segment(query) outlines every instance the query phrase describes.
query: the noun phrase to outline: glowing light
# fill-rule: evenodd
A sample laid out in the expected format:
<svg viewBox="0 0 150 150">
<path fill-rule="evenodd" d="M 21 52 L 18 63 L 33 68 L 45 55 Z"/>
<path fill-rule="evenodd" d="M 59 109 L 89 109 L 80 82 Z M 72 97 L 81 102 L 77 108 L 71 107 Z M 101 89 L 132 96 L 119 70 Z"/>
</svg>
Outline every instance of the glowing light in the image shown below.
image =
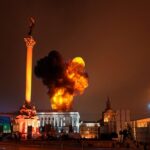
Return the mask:
<svg viewBox="0 0 150 150">
<path fill-rule="evenodd" d="M 104 122 L 109 122 L 109 120 L 106 116 L 104 119 Z"/>
<path fill-rule="evenodd" d="M 54 89 L 56 90 L 54 95 L 53 96 L 51 100 L 51 106 L 53 110 L 63 111 L 63 110 L 67 111 L 70 110 L 73 98 L 73 95 L 70 94 L 64 91 L 66 90 L 63 88 L 59 88 L 61 89 Z"/>
<path fill-rule="evenodd" d="M 87 89 L 88 85 L 88 78 L 86 74 L 84 69 L 85 65 L 84 61 L 81 57 L 77 57 L 72 60 L 73 61 L 68 62 L 65 72 L 65 74 L 66 78 L 73 84 L 70 86 L 73 86 L 73 90 L 69 91 L 69 87 L 66 87 L 66 86 L 55 89 L 53 96 L 51 98 L 51 106 L 53 110 L 62 111 L 69 111 L 72 107 L 73 97 L 77 95 L 78 94 L 82 94 L 86 87 Z"/>
<path fill-rule="evenodd" d="M 67 69 L 66 71 L 66 75 L 74 84 L 74 89 L 75 91 L 81 93 L 79 94 L 83 93 L 84 89 L 88 87 L 88 80 L 86 76 L 84 75 L 85 71 L 84 69 L 85 65 L 84 60 L 80 57 L 75 57 L 69 64 Z"/>
<path fill-rule="evenodd" d="M 144 118 L 146 119 L 141 119 L 136 121 L 137 128 L 138 127 L 147 127 L 149 122 L 150 122 L 150 118 Z"/>
<path fill-rule="evenodd" d="M 75 57 L 72 61 L 73 63 L 77 63 L 83 65 L 85 68 L 85 63 L 83 59 L 80 57 Z"/>
<path fill-rule="evenodd" d="M 27 49 L 27 53 L 26 68 L 26 91 L 25 95 L 26 93 L 25 99 L 26 97 L 26 102 L 29 103 L 30 103 L 31 99 L 31 90 L 32 76 L 32 51 L 33 47 L 35 44 L 35 42 L 33 38 L 31 37 L 27 38 L 24 39 L 26 43 Z"/>
<path fill-rule="evenodd" d="M 150 109 L 150 102 L 148 105 L 148 109 Z"/>
<path fill-rule="evenodd" d="M 33 49 L 29 48 L 27 50 L 27 60 L 26 64 L 27 62 L 26 67 L 26 100 L 29 104 L 31 100 L 31 84 L 32 70 L 32 50 Z"/>
</svg>

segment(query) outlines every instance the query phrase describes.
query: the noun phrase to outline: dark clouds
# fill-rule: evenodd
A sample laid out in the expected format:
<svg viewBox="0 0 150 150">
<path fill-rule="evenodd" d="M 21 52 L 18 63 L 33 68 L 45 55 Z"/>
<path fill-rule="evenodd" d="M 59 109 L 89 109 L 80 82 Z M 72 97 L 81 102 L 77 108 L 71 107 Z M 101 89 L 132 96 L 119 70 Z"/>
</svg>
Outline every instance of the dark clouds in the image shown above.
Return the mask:
<svg viewBox="0 0 150 150">
<path fill-rule="evenodd" d="M 37 43 L 33 52 L 33 65 L 35 65 L 36 61 L 46 55 L 50 50 L 55 49 L 59 50 L 67 59 L 77 56 L 82 56 L 86 63 L 86 69 L 88 72 L 90 77 L 89 86 L 83 95 L 75 98 L 74 105 L 75 109 L 80 112 L 82 119 L 98 119 L 104 109 L 106 98 L 108 94 L 112 99 L 112 104 L 115 109 L 122 108 L 127 108 L 131 109 L 132 113 L 135 117 L 140 117 L 148 115 L 147 105 L 150 101 L 150 60 L 149 62 L 150 50 L 149 38 L 150 32 L 150 3 L 148 0 L 140 1 L 123 1 L 77 0 L 51 1 L 47 0 L 43 1 L 41 0 L 37 1 L 33 0 L 28 1 L 22 0 L 24 1 L 15 0 L 11 2 L 2 0 L 1 3 L 0 16 L 1 20 L 0 29 L 1 27 L 0 46 L 1 51 L 0 60 L 0 66 L 1 70 L 0 79 L 0 95 L 1 111 L 10 111 L 18 109 L 24 100 L 25 80 L 25 71 L 26 49 L 23 39 L 27 34 L 28 25 L 27 24 L 27 17 L 33 15 L 36 19 L 36 23 L 34 31 L 34 37 Z M 46 94 L 46 90 L 40 82 L 33 75 L 32 101 L 39 109 L 49 109 L 49 100 Z"/>
</svg>

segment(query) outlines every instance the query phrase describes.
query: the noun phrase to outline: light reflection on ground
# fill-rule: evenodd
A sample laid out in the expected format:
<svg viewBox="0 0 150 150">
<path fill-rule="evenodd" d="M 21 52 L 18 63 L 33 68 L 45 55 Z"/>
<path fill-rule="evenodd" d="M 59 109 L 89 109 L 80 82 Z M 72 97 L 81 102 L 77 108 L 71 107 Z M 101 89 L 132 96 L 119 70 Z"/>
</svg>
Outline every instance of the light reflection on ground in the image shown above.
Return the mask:
<svg viewBox="0 0 150 150">
<path fill-rule="evenodd" d="M 77 142 L 67 141 L 56 141 L 40 142 L 16 142 L 12 141 L 14 142 L 0 142 L 0 150 L 130 150 L 130 148 L 97 148 L 85 146 L 81 143 L 83 142 L 79 142 L 75 141 Z"/>
</svg>

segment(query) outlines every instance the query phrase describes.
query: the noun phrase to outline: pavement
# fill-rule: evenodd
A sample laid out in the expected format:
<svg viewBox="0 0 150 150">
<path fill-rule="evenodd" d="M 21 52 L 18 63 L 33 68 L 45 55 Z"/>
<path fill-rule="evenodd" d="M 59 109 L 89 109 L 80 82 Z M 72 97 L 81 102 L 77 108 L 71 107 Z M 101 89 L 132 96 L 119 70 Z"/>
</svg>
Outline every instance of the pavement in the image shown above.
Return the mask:
<svg viewBox="0 0 150 150">
<path fill-rule="evenodd" d="M 143 146 L 142 146 L 138 148 L 134 147 L 126 148 L 122 147 L 108 148 L 100 148 L 85 146 L 81 143 L 77 141 L 6 141 L 4 142 L 0 142 L 0 150 L 137 150 L 142 150 L 144 149 Z"/>
</svg>

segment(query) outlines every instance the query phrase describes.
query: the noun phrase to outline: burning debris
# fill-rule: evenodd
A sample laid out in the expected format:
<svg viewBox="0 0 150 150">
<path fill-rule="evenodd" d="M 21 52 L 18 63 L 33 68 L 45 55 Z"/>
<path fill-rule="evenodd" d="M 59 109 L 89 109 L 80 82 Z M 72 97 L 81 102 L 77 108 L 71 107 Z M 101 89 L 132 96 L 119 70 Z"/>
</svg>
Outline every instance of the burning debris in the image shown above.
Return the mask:
<svg viewBox="0 0 150 150">
<path fill-rule="evenodd" d="M 58 51 L 51 51 L 48 55 L 38 61 L 37 60 L 37 65 L 35 67 L 35 73 L 37 77 L 42 79 L 43 83 L 48 87 L 48 93 L 50 97 L 52 109 L 56 111 L 67 111 L 71 110 L 72 107 L 73 97 L 79 94 L 83 94 L 84 89 L 88 87 L 88 76 L 86 72 L 85 71 L 85 64 L 82 58 L 80 57 L 76 57 L 73 59 L 66 62 L 64 60 Z"/>
</svg>

